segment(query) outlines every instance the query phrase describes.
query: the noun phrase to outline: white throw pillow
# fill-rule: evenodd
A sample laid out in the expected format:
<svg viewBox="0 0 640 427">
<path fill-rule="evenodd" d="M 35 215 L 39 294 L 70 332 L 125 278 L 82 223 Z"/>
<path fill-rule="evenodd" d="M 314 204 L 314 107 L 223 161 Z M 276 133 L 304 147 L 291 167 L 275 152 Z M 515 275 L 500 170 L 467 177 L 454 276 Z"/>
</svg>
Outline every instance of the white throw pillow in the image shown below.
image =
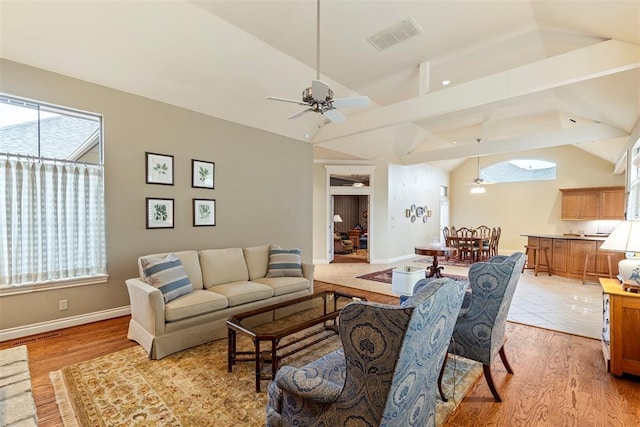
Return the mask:
<svg viewBox="0 0 640 427">
<path fill-rule="evenodd" d="M 148 284 L 157 288 L 160 290 L 166 303 L 178 297 L 192 292 L 193 288 L 182 263 L 178 257 L 174 254 L 170 254 L 163 258 L 146 257 L 141 259 L 141 263 L 143 271 L 143 277 Z"/>
</svg>

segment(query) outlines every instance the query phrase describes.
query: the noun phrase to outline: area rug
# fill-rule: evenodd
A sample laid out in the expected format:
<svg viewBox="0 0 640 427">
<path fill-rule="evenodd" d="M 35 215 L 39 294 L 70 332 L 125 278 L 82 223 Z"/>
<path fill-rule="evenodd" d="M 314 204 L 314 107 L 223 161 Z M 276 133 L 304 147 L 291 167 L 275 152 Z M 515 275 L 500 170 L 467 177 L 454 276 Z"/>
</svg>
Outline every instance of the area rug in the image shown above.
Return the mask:
<svg viewBox="0 0 640 427">
<path fill-rule="evenodd" d="M 470 267 L 471 263 L 469 259 L 460 260 L 459 261 L 457 257 L 453 257 L 448 260 L 439 256 L 438 261 L 439 265 L 447 266 Z M 413 262 L 429 264 L 429 265 L 433 263 L 433 257 L 424 256 L 414 259 L 410 260 Z"/>
<path fill-rule="evenodd" d="M 255 393 L 254 367 L 252 363 L 238 363 L 231 374 L 227 372 L 227 341 L 223 339 L 179 352 L 159 360 L 149 360 L 144 350 L 139 346 L 66 367 L 50 374 L 64 426 L 129 426 L 136 425 L 189 426 L 264 426 L 266 421 L 267 381 L 263 381 L 261 393 Z M 482 365 L 466 359 L 449 357 L 442 386 L 450 400 L 445 403 L 437 399 L 437 425 L 443 424 L 482 373 Z M 339 338 L 335 337 L 285 360 L 283 363 L 299 367 L 339 347 Z M 249 340 L 239 336 L 239 346 L 250 346 Z"/>
<path fill-rule="evenodd" d="M 356 277 L 356 278 L 390 284 L 392 283 L 392 273 L 394 268 L 387 269 L 359 276 Z M 442 276 L 456 280 L 466 280 L 468 277 L 458 275 L 448 274 L 443 273 Z"/>
</svg>

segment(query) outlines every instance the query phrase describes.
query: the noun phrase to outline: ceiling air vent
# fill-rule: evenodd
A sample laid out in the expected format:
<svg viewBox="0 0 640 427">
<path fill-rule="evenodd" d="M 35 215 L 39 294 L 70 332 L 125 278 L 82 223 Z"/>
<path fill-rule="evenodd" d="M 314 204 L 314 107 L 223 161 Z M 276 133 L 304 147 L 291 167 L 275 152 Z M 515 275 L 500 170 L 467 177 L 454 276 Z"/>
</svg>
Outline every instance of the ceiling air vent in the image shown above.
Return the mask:
<svg viewBox="0 0 640 427">
<path fill-rule="evenodd" d="M 422 33 L 421 29 L 414 20 L 410 18 L 392 26 L 365 39 L 380 51 L 387 49 L 397 44 Z"/>
</svg>

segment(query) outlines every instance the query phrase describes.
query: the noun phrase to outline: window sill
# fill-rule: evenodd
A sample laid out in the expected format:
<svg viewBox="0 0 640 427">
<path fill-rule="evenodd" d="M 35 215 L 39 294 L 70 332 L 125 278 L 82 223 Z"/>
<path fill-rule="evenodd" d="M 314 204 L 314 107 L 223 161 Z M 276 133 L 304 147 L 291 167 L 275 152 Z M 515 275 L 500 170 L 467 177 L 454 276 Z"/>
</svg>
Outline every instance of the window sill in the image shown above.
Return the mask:
<svg viewBox="0 0 640 427">
<path fill-rule="evenodd" d="M 48 291 L 67 288 L 106 283 L 108 280 L 109 275 L 105 274 L 104 275 L 88 276 L 77 278 L 55 281 L 41 282 L 18 285 L 0 285 L 0 297 L 6 296 L 23 294 L 44 291 Z"/>
</svg>

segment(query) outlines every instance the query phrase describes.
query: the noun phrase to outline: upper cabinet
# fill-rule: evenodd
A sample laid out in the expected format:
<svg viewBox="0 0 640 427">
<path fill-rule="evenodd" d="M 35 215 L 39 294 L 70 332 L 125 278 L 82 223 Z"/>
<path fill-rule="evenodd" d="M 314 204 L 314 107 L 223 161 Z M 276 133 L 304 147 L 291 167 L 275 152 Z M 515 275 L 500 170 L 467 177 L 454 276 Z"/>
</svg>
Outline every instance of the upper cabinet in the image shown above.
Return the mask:
<svg viewBox="0 0 640 427">
<path fill-rule="evenodd" d="M 618 187 L 581 188 L 563 189 L 559 189 L 562 193 L 562 220 L 569 220 L 624 219 L 624 204 L 625 196 L 624 187 Z"/>
</svg>

